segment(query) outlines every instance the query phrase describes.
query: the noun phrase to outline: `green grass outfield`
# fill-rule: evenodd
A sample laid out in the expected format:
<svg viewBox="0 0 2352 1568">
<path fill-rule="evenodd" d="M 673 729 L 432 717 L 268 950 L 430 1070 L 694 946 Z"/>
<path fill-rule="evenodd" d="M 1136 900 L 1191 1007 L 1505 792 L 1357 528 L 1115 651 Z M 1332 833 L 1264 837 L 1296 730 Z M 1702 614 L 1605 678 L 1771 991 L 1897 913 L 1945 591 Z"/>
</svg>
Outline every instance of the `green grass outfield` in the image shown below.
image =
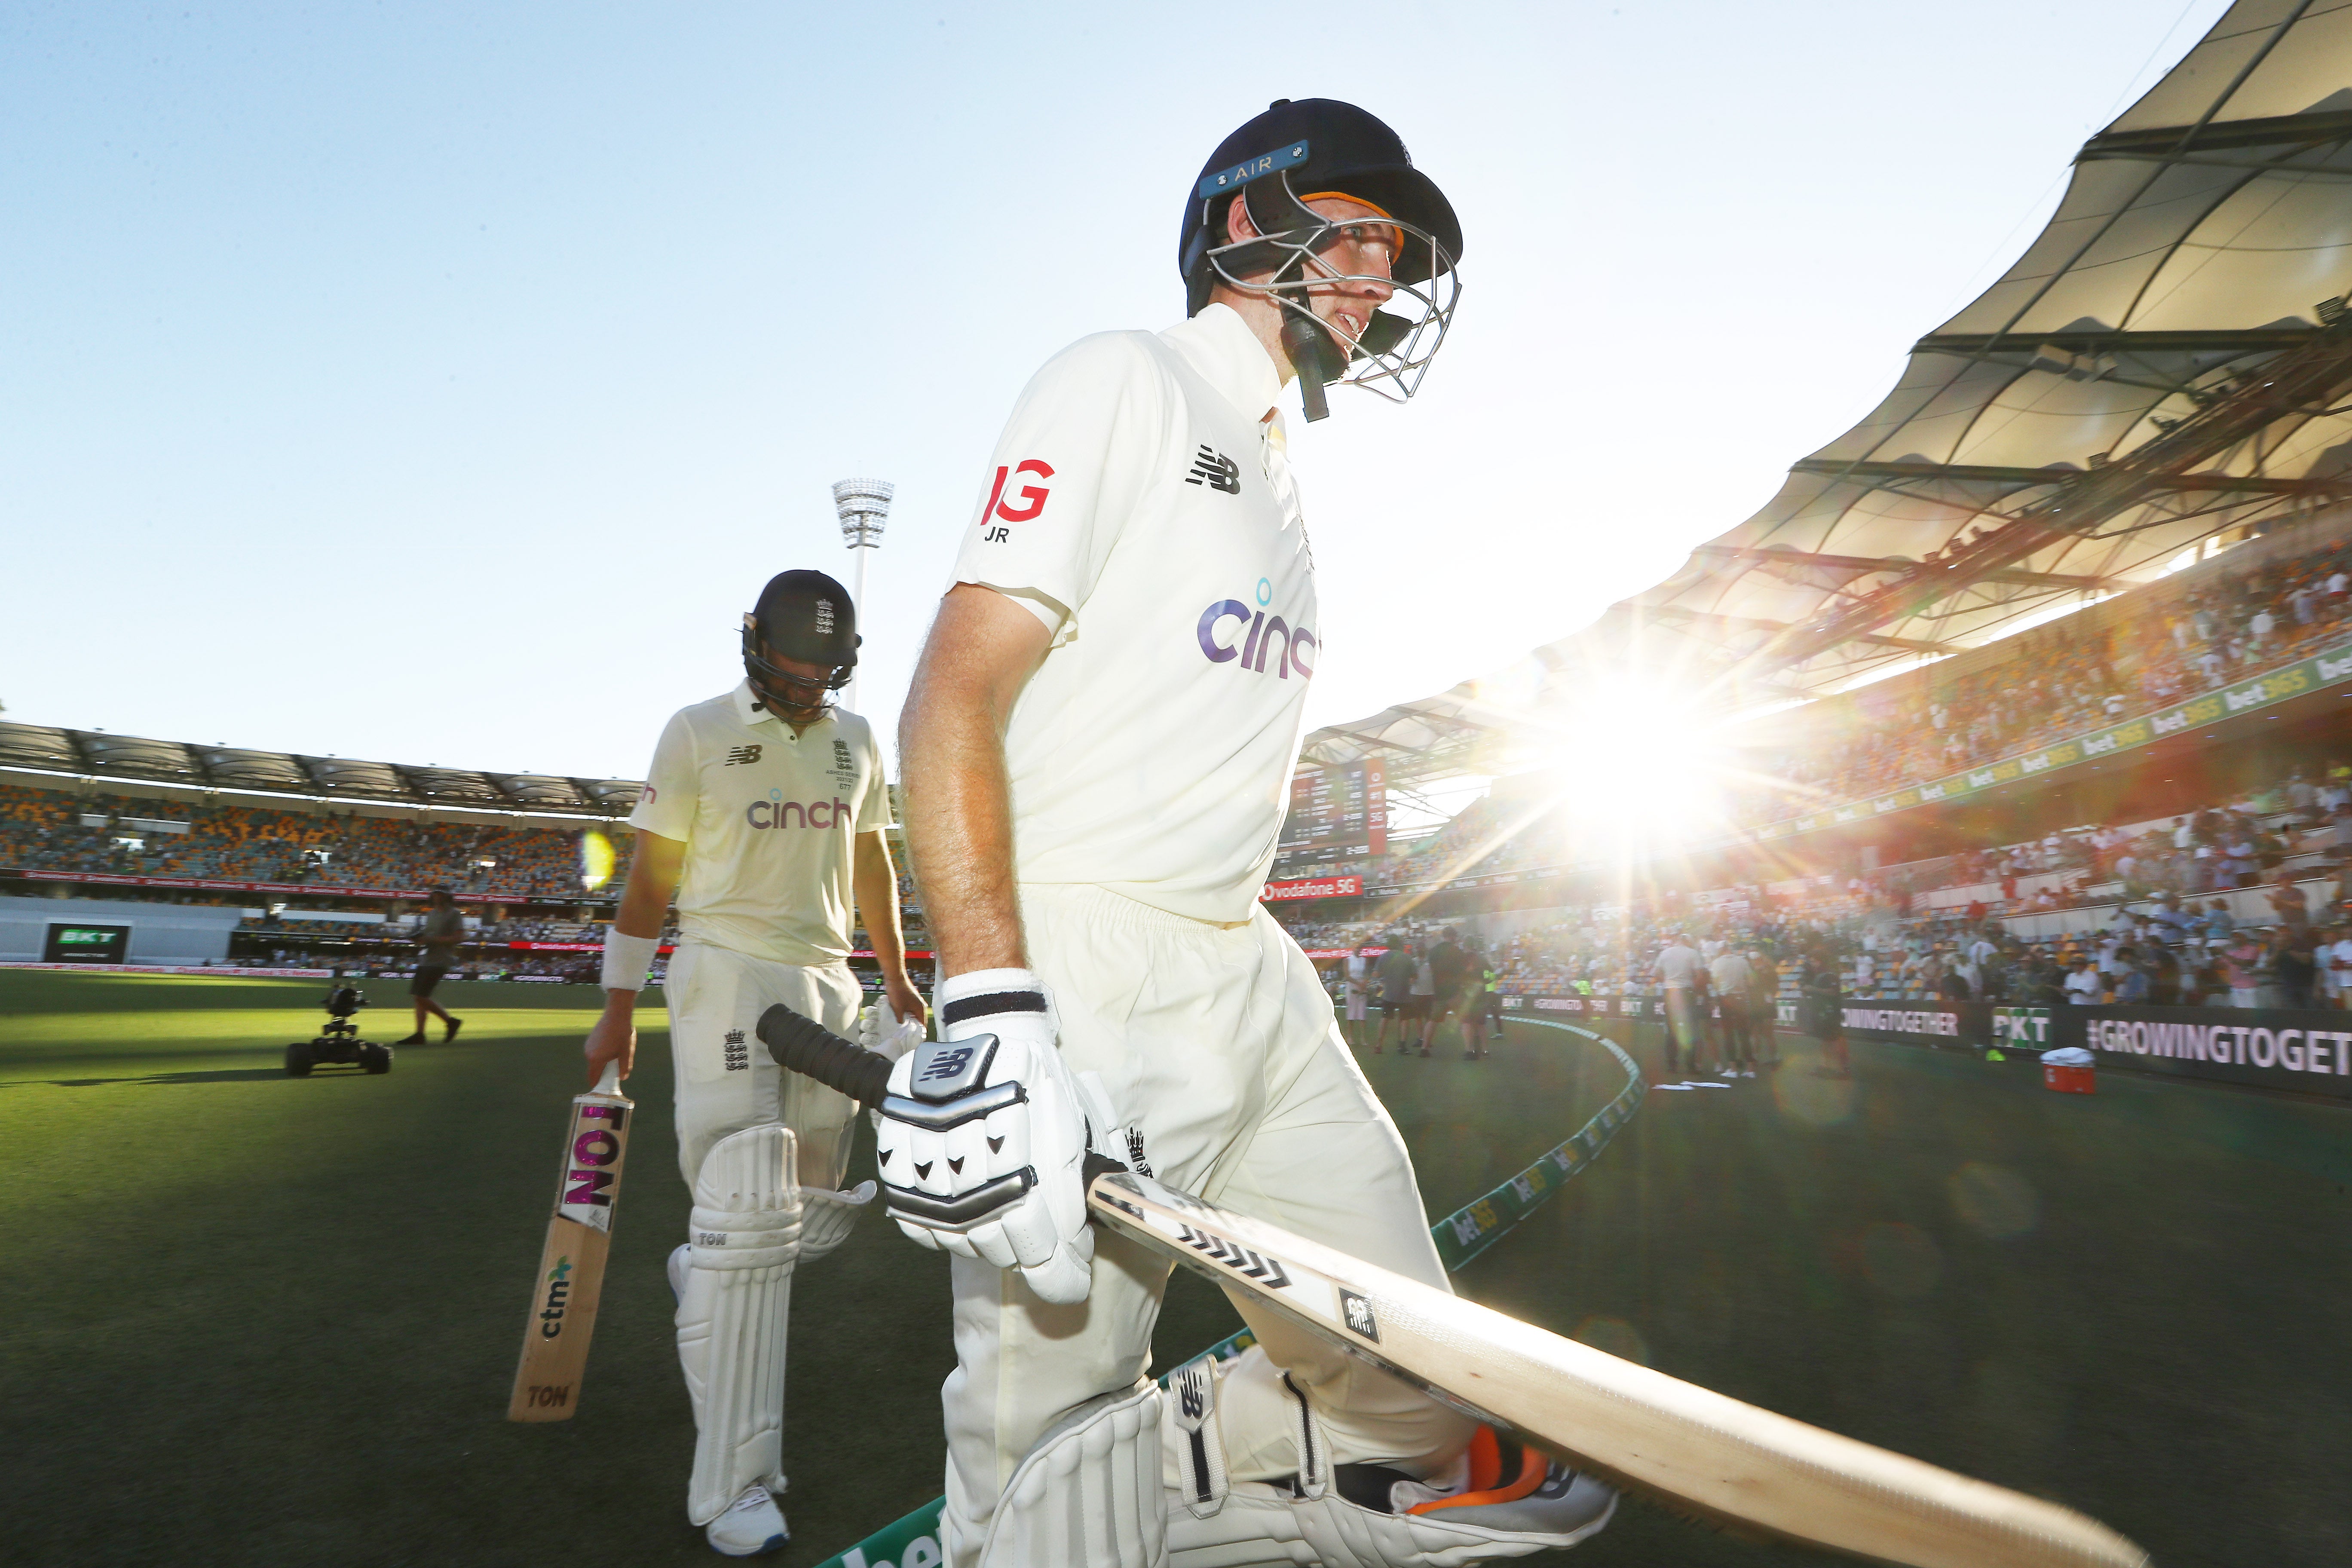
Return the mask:
<svg viewBox="0 0 2352 1568">
<path fill-rule="evenodd" d="M 659 1010 L 646 1014 L 631 1169 L 581 1415 L 527 1427 L 502 1420 L 590 992 L 551 985 L 446 986 L 468 1028 L 458 1045 L 404 1049 L 390 1076 L 282 1077 L 282 1045 L 314 1031 L 322 984 L 0 972 L 0 1560 L 32 1564 L 684 1564 L 716 1561 L 681 1514 L 692 1426 L 673 1357 L 662 1259 L 684 1231 Z M 2029 1070 L 1901 1047 L 1858 1047 L 1852 1089 L 1797 1071 L 1729 1089 L 1656 1094 L 1590 1171 L 1461 1275 L 1465 1294 L 1729 1394 L 2095 1511 L 2174 1564 L 2352 1562 L 2344 1458 L 2352 1451 L 2352 1119 L 2342 1109 L 2105 1073 L 2094 1099 L 2042 1093 Z M 943 1262 L 874 1222 L 795 1282 L 786 1564 L 811 1564 L 938 1492 L 937 1387 L 950 1364 Z M 1492 1060 L 1364 1058 L 1412 1145 L 1433 1214 L 1471 1199 L 1564 1135 L 1616 1087 L 1614 1064 L 1571 1036 L 1518 1026 Z M 1572 1559 L 1586 1564 L 1761 1565 L 1802 1561 L 1635 1508 Z M 1180 1275 L 1158 1338 L 1163 1364 L 1224 1334 L 1235 1320 L 1209 1286 Z M 400 984 L 373 983 L 370 1038 L 406 1032 Z"/>
</svg>

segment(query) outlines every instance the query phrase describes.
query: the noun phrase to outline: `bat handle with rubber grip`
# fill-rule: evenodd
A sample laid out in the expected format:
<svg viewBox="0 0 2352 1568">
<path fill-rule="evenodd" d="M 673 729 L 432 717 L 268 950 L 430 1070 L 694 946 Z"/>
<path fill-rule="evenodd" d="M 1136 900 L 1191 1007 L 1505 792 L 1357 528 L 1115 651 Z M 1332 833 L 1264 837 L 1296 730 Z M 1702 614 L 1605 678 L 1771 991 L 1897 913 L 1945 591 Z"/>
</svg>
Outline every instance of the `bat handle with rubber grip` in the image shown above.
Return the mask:
<svg viewBox="0 0 2352 1568">
<path fill-rule="evenodd" d="M 755 1032 L 781 1067 L 808 1077 L 870 1107 L 878 1104 L 887 1091 L 887 1079 L 893 1065 L 890 1058 L 857 1046 L 779 1003 L 763 1011 Z M 1091 1150 L 1082 1163 L 1082 1180 L 1087 1184 L 1106 1173 L 1129 1173 L 1127 1165 Z"/>
<path fill-rule="evenodd" d="M 781 1068 L 804 1075 L 871 1108 L 883 1100 L 893 1064 L 891 1058 L 839 1037 L 818 1023 L 779 1003 L 764 1010 L 754 1030 Z"/>
</svg>

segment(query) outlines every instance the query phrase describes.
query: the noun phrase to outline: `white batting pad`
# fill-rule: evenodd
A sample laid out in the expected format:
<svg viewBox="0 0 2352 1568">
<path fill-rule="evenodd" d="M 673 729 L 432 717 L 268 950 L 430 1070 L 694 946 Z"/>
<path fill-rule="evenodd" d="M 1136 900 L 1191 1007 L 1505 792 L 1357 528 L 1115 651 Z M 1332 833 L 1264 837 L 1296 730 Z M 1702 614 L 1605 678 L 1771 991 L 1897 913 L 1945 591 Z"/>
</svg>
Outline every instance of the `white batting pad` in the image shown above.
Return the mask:
<svg viewBox="0 0 2352 1568">
<path fill-rule="evenodd" d="M 979 1560 L 979 1568 L 1034 1568 L 1083 1564 L 1087 1568 L 1163 1568 L 1165 1547 L 1161 1479 L 1161 1391 L 1147 1377 L 1134 1388 L 1089 1400 L 1051 1428 L 1023 1460 L 999 1500 Z"/>
<path fill-rule="evenodd" d="M 781 1445 L 790 1279 L 800 1247 L 803 1205 L 795 1176 L 795 1146 L 791 1130 L 772 1123 L 733 1133 L 711 1147 L 695 1181 L 687 1268 L 676 1321 L 678 1348 L 697 1421 L 698 1441 L 689 1487 L 688 1511 L 693 1523 L 708 1525 L 755 1482 L 782 1489 Z"/>
<path fill-rule="evenodd" d="M 1329 1443 L 1310 1403 L 1292 1381 L 1254 1350 L 1224 1366 L 1192 1363 L 1172 1376 L 1163 1427 L 1167 1568 L 1459 1568 L 1573 1545 L 1605 1526 L 1615 1506 L 1613 1493 L 1569 1472 L 1580 1490 L 1550 1488 L 1517 1504 L 1421 1516 L 1384 1512 L 1349 1502 L 1332 1483 Z M 1220 1384 L 1234 1373 L 1271 1376 L 1296 1426 L 1292 1439 L 1298 1468 L 1291 1483 L 1229 1482 L 1215 1427 Z"/>
<path fill-rule="evenodd" d="M 868 1180 L 845 1192 L 821 1188 L 803 1189 L 799 1263 L 813 1263 L 830 1254 L 847 1237 L 857 1220 L 878 1190 L 876 1182 Z"/>
</svg>

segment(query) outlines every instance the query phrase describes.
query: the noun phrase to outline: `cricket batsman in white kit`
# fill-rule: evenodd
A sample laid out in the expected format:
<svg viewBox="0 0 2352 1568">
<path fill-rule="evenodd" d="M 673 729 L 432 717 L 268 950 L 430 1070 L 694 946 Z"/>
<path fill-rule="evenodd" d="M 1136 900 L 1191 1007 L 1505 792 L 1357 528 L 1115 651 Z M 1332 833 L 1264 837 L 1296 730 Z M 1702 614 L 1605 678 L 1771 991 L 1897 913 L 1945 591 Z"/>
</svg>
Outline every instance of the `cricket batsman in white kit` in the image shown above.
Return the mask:
<svg viewBox="0 0 2352 1568">
<path fill-rule="evenodd" d="M 882 761 L 866 721 L 830 704 L 857 662 L 854 606 L 842 586 L 822 573 L 794 570 L 770 580 L 742 631 L 746 679 L 729 693 L 682 710 L 665 726 L 633 823 L 636 843 L 627 883 L 604 950 L 605 1011 L 585 1045 L 591 1081 L 615 1058 L 625 1075 L 635 1050 L 633 1015 L 674 892 L 681 927 L 665 989 L 670 1023 L 680 1168 L 695 1196 L 688 1240 L 670 1256 L 679 1350 L 698 1428 L 688 1510 L 719 1552 L 740 1557 L 781 1548 L 789 1535 L 779 1507 L 786 1331 L 792 1272 L 838 1247 L 875 1188 L 844 1192 L 855 1103 L 805 1078 L 783 1073 L 750 1039 L 761 1011 L 778 1002 L 896 1057 L 923 1037 L 924 1005 L 906 975 L 894 870 L 884 831 L 891 823 Z M 860 1011 L 861 988 L 845 963 L 852 950 L 853 900 L 884 975 L 884 1001 Z"/>
<path fill-rule="evenodd" d="M 1409 396 L 1451 320 L 1461 234 L 1450 205 L 1385 124 L 1345 102 L 1282 100 L 1225 140 L 1188 196 L 1179 256 L 1191 316 L 1168 331 L 1089 336 L 1053 358 L 1024 391 L 1003 437 L 901 719 L 910 852 L 940 953 L 941 1039 L 975 1041 L 989 1115 L 946 1126 L 880 1114 L 877 1155 L 888 1210 L 911 1238 L 951 1252 L 957 1366 L 946 1384 L 946 1549 L 954 1568 L 1213 1568 L 1465 1564 L 1575 1543 L 1607 1522 L 1615 1494 L 1244 1303 L 1259 1346 L 1222 1369 L 1190 1368 L 1164 1395 L 1150 1376 L 1149 1347 L 1170 1264 L 1087 1223 L 1079 1164 L 1087 1149 L 1432 1286 L 1446 1283 L 1403 1143 L 1345 1048 L 1314 966 L 1257 902 L 1286 805 L 1305 694 L 1322 655 L 1312 561 L 1276 403 L 1294 377 L 1311 419 L 1335 381 Z M 891 1089 L 909 1095 L 913 1059 L 898 1061 Z"/>
</svg>

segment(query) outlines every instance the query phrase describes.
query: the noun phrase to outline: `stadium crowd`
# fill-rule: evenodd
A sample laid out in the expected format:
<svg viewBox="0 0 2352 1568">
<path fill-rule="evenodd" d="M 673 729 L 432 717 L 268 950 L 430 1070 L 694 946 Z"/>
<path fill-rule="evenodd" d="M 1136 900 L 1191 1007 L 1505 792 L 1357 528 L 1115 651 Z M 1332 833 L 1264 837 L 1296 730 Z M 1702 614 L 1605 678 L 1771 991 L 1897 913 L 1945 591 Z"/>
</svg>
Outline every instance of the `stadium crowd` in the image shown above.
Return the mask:
<svg viewBox="0 0 2352 1568">
<path fill-rule="evenodd" d="M 551 828 L 421 822 L 333 814 L 313 815 L 252 806 L 152 803 L 145 807 L 110 796 L 84 795 L 0 784 L 0 868 L 407 890 L 446 886 L 462 897 L 514 900 L 576 896 L 583 890 L 579 833 Z M 173 824 L 169 827 L 140 826 L 133 820 Z"/>
<path fill-rule="evenodd" d="M 2136 593 L 2130 616 L 2073 615 L 2002 642 L 2003 656 L 1951 676 L 1939 665 L 1824 701 L 1808 720 L 1805 742 L 1766 758 L 1758 771 L 1784 786 L 1748 788 L 1734 808 L 1737 820 L 1759 823 L 1936 779 L 2160 708 L 2305 658 L 2344 633 L 2352 605 L 2352 542 L 2336 542 L 2295 557 L 2172 587 L 2161 581 Z"/>
</svg>

